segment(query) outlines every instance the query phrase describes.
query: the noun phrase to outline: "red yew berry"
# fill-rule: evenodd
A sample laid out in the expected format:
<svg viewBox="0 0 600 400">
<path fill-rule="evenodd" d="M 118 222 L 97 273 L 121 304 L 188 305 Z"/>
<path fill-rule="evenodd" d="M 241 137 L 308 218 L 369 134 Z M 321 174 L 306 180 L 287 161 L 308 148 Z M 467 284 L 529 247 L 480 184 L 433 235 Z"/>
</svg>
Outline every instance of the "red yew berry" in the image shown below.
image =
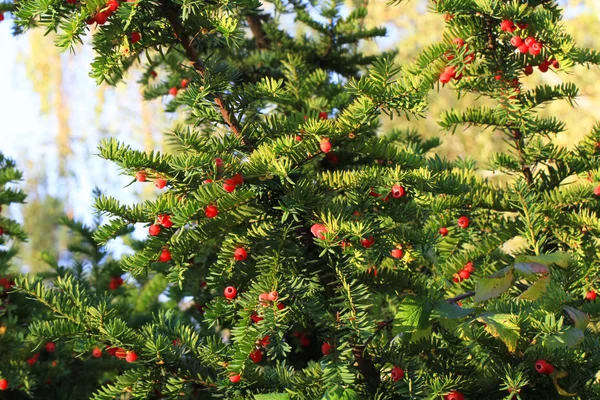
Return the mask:
<svg viewBox="0 0 600 400">
<path fill-rule="evenodd" d="M 405 188 L 402 186 L 397 184 L 392 187 L 392 197 L 396 198 L 400 198 L 404 196 L 406 192 Z"/>
<path fill-rule="evenodd" d="M 173 88 L 170 88 L 168 93 L 173 96 L 176 96 L 178 92 L 178 89 L 175 87 L 171 87 Z"/>
<path fill-rule="evenodd" d="M 325 239 L 325 237 L 324 233 L 328 232 L 328 230 L 324 225 L 320 224 L 313 224 L 311 228 L 311 233 L 316 237 L 319 239 Z"/>
<path fill-rule="evenodd" d="M 375 240 L 373 236 L 368 237 L 370 238 L 365 238 L 361 239 L 361 245 L 366 249 L 370 248 L 370 247 L 374 244 Z"/>
<path fill-rule="evenodd" d="M 99 348 L 97 347 L 92 350 L 92 356 L 95 358 L 100 358 L 102 355 L 102 350 Z"/>
<path fill-rule="evenodd" d="M 167 180 L 163 178 L 156 178 L 154 182 L 155 187 L 159 189 L 163 189 L 166 185 L 167 184 Z"/>
<path fill-rule="evenodd" d="M 141 34 L 138 32 L 135 31 L 130 34 L 130 41 L 133 45 L 141 40 Z"/>
<path fill-rule="evenodd" d="M 442 227 L 439 229 L 439 233 L 443 236 L 447 236 L 449 231 L 448 230 L 446 227 Z"/>
<path fill-rule="evenodd" d="M 45 350 L 50 353 L 54 352 L 56 348 L 56 346 L 54 342 L 50 342 L 45 345 Z"/>
<path fill-rule="evenodd" d="M 241 376 L 239 374 L 232 372 L 229 378 L 230 382 L 233 383 L 237 383 L 241 380 Z"/>
<path fill-rule="evenodd" d="M 268 335 L 266 336 L 265 336 L 260 340 L 260 344 L 264 347 L 268 346 L 271 342 L 270 336 Z"/>
<path fill-rule="evenodd" d="M 233 175 L 232 179 L 235 185 L 241 185 L 244 183 L 244 179 L 243 177 L 240 173 Z"/>
<path fill-rule="evenodd" d="M 145 172 L 143 171 L 137 171 L 135 177 L 136 181 L 141 182 L 145 182 L 147 178 L 147 176 Z"/>
<path fill-rule="evenodd" d="M 458 272 L 459 276 L 460 277 L 462 281 L 463 280 L 469 279 L 470 275 L 470 272 L 464 269 Z"/>
<path fill-rule="evenodd" d="M 332 146 L 328 138 L 322 138 L 320 144 L 320 148 L 322 152 L 327 153 L 332 150 Z"/>
<path fill-rule="evenodd" d="M 153 78 L 156 78 L 157 76 L 157 72 L 153 70 L 152 71 L 151 69 L 150 74 Z"/>
<path fill-rule="evenodd" d="M 451 66 L 447 66 L 442 73 L 443 74 L 450 75 L 448 76 L 455 77 L 456 75 L 456 71 L 455 67 Z"/>
<path fill-rule="evenodd" d="M 98 25 L 103 25 L 105 24 L 112 13 L 110 10 L 106 10 L 108 11 L 101 12 L 97 14 L 96 13 L 95 20 Z"/>
<path fill-rule="evenodd" d="M 538 69 L 543 73 L 547 72 L 549 69 L 549 65 L 545 63 L 543 63 L 538 66 Z"/>
<path fill-rule="evenodd" d="M 269 300 L 274 302 L 275 301 L 278 299 L 278 292 L 276 291 L 272 291 L 268 293 L 268 298 Z"/>
<path fill-rule="evenodd" d="M 149 235 L 151 236 L 155 236 L 159 235 L 161 229 L 159 225 L 153 224 L 154 225 L 150 225 L 149 230 Z"/>
<path fill-rule="evenodd" d="M 216 158 L 215 159 L 214 158 L 215 164 L 217 168 L 221 168 L 222 167 L 224 163 L 222 159 L 220 158 Z"/>
<path fill-rule="evenodd" d="M 168 262 L 172 260 L 172 257 L 170 251 L 167 249 L 163 249 L 159 257 L 159 262 Z"/>
<path fill-rule="evenodd" d="M 471 273 L 475 271 L 476 270 L 472 262 L 467 262 L 463 268 L 463 270 L 467 271 Z"/>
<path fill-rule="evenodd" d="M 89 18 L 85 21 L 87 25 L 91 25 L 95 23 L 96 23 L 96 21 L 95 17 L 91 17 Z M 71 4 L 70 2 L 69 4 Z"/>
<path fill-rule="evenodd" d="M 32 366 L 36 363 L 39 358 L 39 354 L 35 354 L 27 360 L 27 363 L 31 366 Z"/>
<path fill-rule="evenodd" d="M 223 188 L 226 192 L 230 193 L 234 191 L 236 187 L 236 186 L 233 180 L 231 179 L 227 179 L 223 184 Z"/>
<path fill-rule="evenodd" d="M 238 247 L 234 252 L 234 257 L 236 261 L 245 261 L 247 258 L 247 252 L 244 248 Z"/>
<path fill-rule="evenodd" d="M 259 349 L 257 349 L 250 353 L 249 358 L 256 364 L 257 364 L 262 360 L 263 356 L 263 354 L 261 350 Z"/>
<path fill-rule="evenodd" d="M 452 392 L 445 396 L 445 400 L 464 400 L 464 396 L 462 393 L 455 391 Z"/>
<path fill-rule="evenodd" d="M 396 248 L 391 251 L 391 256 L 394 258 L 399 259 L 403 257 L 403 253 L 404 254 L 402 249 Z"/>
<path fill-rule="evenodd" d="M 230 299 L 230 300 L 235 298 L 237 295 L 237 290 L 236 288 L 232 286 L 229 286 L 224 289 L 224 294 L 225 298 Z"/>
<path fill-rule="evenodd" d="M 463 39 L 458 37 L 454 39 L 453 39 L 452 43 L 457 47 L 463 47 L 465 43 Z"/>
<path fill-rule="evenodd" d="M 173 225 L 170 215 L 166 214 L 162 214 L 157 217 L 157 220 L 158 224 L 159 224 L 166 228 L 171 228 Z"/>
<path fill-rule="evenodd" d="M 556 69 L 559 69 L 560 68 L 560 64 L 559 64 L 558 60 L 554 59 L 552 60 L 551 61 L 551 66 Z"/>
<path fill-rule="evenodd" d="M 254 323 L 258 323 L 263 320 L 264 320 L 264 318 L 259 316 L 256 312 L 253 312 L 250 317 L 251 319 Z"/>
<path fill-rule="evenodd" d="M 119 1 L 115 0 L 109 0 L 107 4 L 108 9 L 112 12 L 116 11 L 119 6 Z"/>
<path fill-rule="evenodd" d="M 405 374 L 403 369 L 399 367 L 396 366 L 392 368 L 391 372 L 391 376 L 393 381 L 397 381 L 403 379 L 404 375 Z"/>
<path fill-rule="evenodd" d="M 516 30 L 516 27 L 513 21 L 504 19 L 501 23 L 501 30 L 503 31 L 512 33 L 513 32 Z"/>
<path fill-rule="evenodd" d="M 4 379 L 0 379 L 0 391 L 3 391 L 7 390 L 8 386 L 8 382 L 7 379 L 3 378 Z M 0 20 L 1 22 L 1 18 Z"/>
<path fill-rule="evenodd" d="M 448 74 L 444 73 L 442 73 L 439 78 L 439 80 L 442 84 L 446 84 L 449 83 L 452 78 L 452 76 Z"/>
<path fill-rule="evenodd" d="M 268 293 L 261 293 L 260 295 L 259 293 L 258 299 L 261 305 L 264 307 L 268 306 L 270 301 Z"/>
<path fill-rule="evenodd" d="M 512 37 L 510 42 L 514 47 L 518 47 L 522 45 L 523 44 L 523 40 L 518 36 L 513 36 L 515 37 Z"/>
<path fill-rule="evenodd" d="M 131 363 L 135 362 L 138 358 L 138 357 L 136 353 L 132 351 L 128 351 L 125 358 L 126 360 L 126 362 Z"/>
<path fill-rule="evenodd" d="M 537 360 L 535 364 L 535 368 L 538 373 L 548 375 L 553 373 L 554 369 L 553 365 L 549 363 L 544 360 Z"/>
<path fill-rule="evenodd" d="M 299 142 L 303 140 L 301 139 L 303 139 L 301 135 L 296 135 L 295 138 L 295 140 Z"/>
<path fill-rule="evenodd" d="M 114 347 L 108 346 L 106 348 L 107 353 L 109 353 L 109 355 L 115 356 L 118 349 Z"/>
<path fill-rule="evenodd" d="M 585 299 L 589 301 L 595 301 L 597 297 L 597 293 L 595 290 L 591 290 L 587 292 L 585 296 Z"/>
<path fill-rule="evenodd" d="M 285 308 L 285 304 L 284 304 L 280 302 L 276 304 L 276 306 L 278 310 L 283 310 Z"/>
<path fill-rule="evenodd" d="M 534 71 L 532 66 L 531 65 L 527 65 L 524 70 L 525 75 L 529 76 L 529 75 L 533 74 Z"/>
<path fill-rule="evenodd" d="M 533 37 L 530 36 L 525 39 L 525 43 L 527 46 L 531 46 L 535 43 L 537 43 L 537 40 Z"/>
<path fill-rule="evenodd" d="M 218 214 L 218 209 L 216 206 L 212 205 L 208 206 L 207 206 L 205 210 L 205 216 L 208 218 L 215 218 Z"/>
<path fill-rule="evenodd" d="M 536 56 L 540 54 L 542 50 L 542 46 L 540 43 L 536 42 L 529 46 L 529 54 Z"/>
<path fill-rule="evenodd" d="M 598 197 L 600 197 L 600 186 L 596 186 L 594 189 L 594 195 Z"/>
<path fill-rule="evenodd" d="M 468 228 L 470 224 L 470 220 L 469 218 L 465 216 L 462 216 L 458 218 L 457 222 L 459 227 L 464 229 Z"/>
<path fill-rule="evenodd" d="M 186 88 L 188 86 L 189 82 L 189 80 L 187 79 L 182 79 L 180 83 L 181 88 Z"/>
<path fill-rule="evenodd" d="M 333 351 L 333 347 L 327 342 L 325 342 L 321 347 L 322 354 L 326 356 L 332 353 Z"/>
<path fill-rule="evenodd" d="M 319 118 L 324 120 L 328 119 L 328 113 L 326 112 L 320 112 L 319 114 Z"/>
<path fill-rule="evenodd" d="M 527 29 L 528 25 L 527 23 L 517 23 L 518 28 L 523 29 L 521 30 Z"/>
<path fill-rule="evenodd" d="M 524 43 L 517 48 L 517 49 L 520 53 L 527 54 L 529 51 L 529 46 L 526 44 Z"/>
</svg>

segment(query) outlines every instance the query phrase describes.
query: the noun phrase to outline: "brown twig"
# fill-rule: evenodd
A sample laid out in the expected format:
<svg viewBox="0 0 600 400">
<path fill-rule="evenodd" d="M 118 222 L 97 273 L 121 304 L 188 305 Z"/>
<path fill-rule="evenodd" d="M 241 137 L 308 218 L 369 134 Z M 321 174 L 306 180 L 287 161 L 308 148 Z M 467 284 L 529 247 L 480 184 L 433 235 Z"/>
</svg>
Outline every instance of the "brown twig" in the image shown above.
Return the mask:
<svg viewBox="0 0 600 400">
<path fill-rule="evenodd" d="M 245 18 L 254 36 L 256 44 L 259 49 L 264 49 L 268 48 L 269 42 L 266 36 L 262 25 L 262 21 L 260 15 L 250 15 Z"/>
<path fill-rule="evenodd" d="M 475 291 L 471 291 L 465 293 L 446 300 L 447 302 L 452 304 L 464 299 L 471 297 L 475 295 Z"/>
<path fill-rule="evenodd" d="M 173 28 L 177 37 L 180 41 L 185 51 L 186 55 L 193 64 L 193 66 L 200 76 L 204 77 L 206 73 L 206 68 L 203 61 L 199 56 L 197 51 L 187 35 L 178 15 L 174 10 L 167 8 L 166 11 L 166 15 L 167 19 Z M 241 129 L 236 116 L 227 106 L 221 94 L 214 94 L 214 100 L 219 109 L 222 116 L 225 122 L 234 134 L 234 135 L 239 136 L 241 135 Z"/>
</svg>

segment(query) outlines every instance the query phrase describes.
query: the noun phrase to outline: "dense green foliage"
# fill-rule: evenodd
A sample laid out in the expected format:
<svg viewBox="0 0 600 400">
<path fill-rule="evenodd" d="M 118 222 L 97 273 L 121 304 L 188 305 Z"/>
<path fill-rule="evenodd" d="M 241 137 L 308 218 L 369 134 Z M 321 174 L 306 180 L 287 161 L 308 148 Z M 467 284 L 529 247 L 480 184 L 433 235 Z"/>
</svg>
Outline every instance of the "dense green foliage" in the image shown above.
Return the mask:
<svg viewBox="0 0 600 400">
<path fill-rule="evenodd" d="M 35 276 L 17 279 L 17 290 L 51 307 L 55 319 L 32 324 L 31 335 L 41 341 L 56 340 L 85 355 L 98 342 L 135 353 L 138 359 L 93 394 L 93 398 L 177 398 L 419 399 L 502 398 L 550 399 L 566 396 L 584 399 L 600 397 L 599 302 L 594 300 L 600 274 L 596 245 L 600 234 L 599 205 L 592 182 L 600 180 L 598 167 L 600 127 L 573 148 L 556 147 L 552 139 L 565 128 L 559 119 L 537 117 L 538 108 L 558 99 L 573 104 L 578 91 L 574 85 L 527 87 L 528 66 L 566 71 L 575 64 L 595 65 L 600 61 L 599 53 L 577 47 L 561 28 L 562 13 L 554 1 L 448 0 L 431 1 L 431 10 L 445 16 L 447 27 L 442 40 L 405 68 L 394 67 L 388 54 L 368 58 L 360 53 L 360 42 L 384 34 L 384 30 L 363 27 L 364 8 L 343 15 L 340 3 L 267 2 L 275 11 L 267 15 L 252 1 L 207 2 L 142 0 L 122 4 L 94 34 L 95 59 L 91 74 L 100 82 L 116 83 L 137 59 L 147 68 L 141 83 L 148 98 L 170 94 L 168 108 L 188 111 L 188 124 L 171 131 L 172 152 L 145 154 L 113 139 L 100 143 L 100 156 L 115 163 L 138 184 L 155 184 L 160 191 L 156 200 L 129 206 L 105 195 L 97 198 L 96 208 L 106 219 L 92 236 L 102 246 L 136 224 L 149 228 L 150 237 L 118 264 L 145 288 L 137 300 L 127 295 L 118 303 L 82 278 L 85 267 L 48 285 Z M 434 155 L 438 140 L 423 141 L 417 133 L 402 128 L 403 117 L 419 116 L 426 108 L 429 91 L 441 82 L 450 82 L 460 95 L 471 91 L 489 98 L 496 106 L 449 111 L 441 116 L 440 127 L 452 131 L 468 124 L 504 133 L 513 150 L 493 157 L 486 172 L 469 160 L 444 160 Z M 70 49 L 85 32 L 85 21 L 107 11 L 99 0 L 69 5 L 61 0 L 24 0 L 18 5 L 17 23 L 24 28 L 40 25 L 59 32 L 59 46 Z M 280 19 L 289 13 L 312 34 L 291 35 Z M 394 115 L 401 125 L 392 132 L 379 132 L 379 116 Z M 175 306 L 191 300 L 197 307 L 178 312 Z M 515 52 L 516 35 L 530 44 Z M 97 281 L 106 280 L 108 267 L 98 271 Z M 159 292 L 167 299 L 161 307 L 157 302 Z"/>
</svg>

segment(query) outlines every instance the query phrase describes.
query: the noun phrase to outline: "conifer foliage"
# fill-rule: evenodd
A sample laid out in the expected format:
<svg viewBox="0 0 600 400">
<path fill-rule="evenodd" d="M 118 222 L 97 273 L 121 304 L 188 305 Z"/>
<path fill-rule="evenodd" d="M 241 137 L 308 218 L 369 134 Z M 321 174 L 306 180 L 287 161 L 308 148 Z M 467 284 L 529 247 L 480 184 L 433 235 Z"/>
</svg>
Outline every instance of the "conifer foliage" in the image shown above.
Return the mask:
<svg viewBox="0 0 600 400">
<path fill-rule="evenodd" d="M 448 22 L 442 42 L 429 48 L 408 68 L 397 68 L 387 54 L 372 58 L 359 53 L 361 41 L 385 34 L 384 30 L 363 27 L 364 7 L 345 15 L 337 3 L 274 2 L 274 13 L 261 12 L 260 3 L 247 0 L 202 2 L 141 0 L 128 2 L 22 0 L 16 14 L 19 27 L 43 26 L 59 32 L 58 46 L 70 49 L 94 23 L 93 44 L 97 54 L 91 73 L 99 82 L 116 83 L 137 59 L 145 70 L 141 80 L 147 98 L 169 96 L 168 110 L 186 109 L 189 123 L 169 133 L 172 152 L 143 153 L 113 139 L 100 143 L 100 156 L 118 164 L 135 184 L 156 186 L 156 200 L 128 206 L 111 197 L 98 197 L 95 208 L 107 219 L 93 234 L 101 246 L 135 224 L 148 230 L 148 239 L 119 265 L 135 278 L 163 276 L 170 282 L 165 294 L 171 306 L 192 297 L 195 308 L 157 312 L 141 326 L 110 306 L 110 299 L 75 279 L 65 278 L 50 288 L 32 276 L 17 280 L 17 289 L 51 307 L 57 319 L 32 327 L 34 336 L 74 344 L 102 342 L 118 348 L 132 366 L 93 394 L 94 399 L 132 398 L 365 399 L 559 398 L 600 396 L 598 334 L 599 303 L 595 300 L 600 269 L 595 248 L 600 228 L 597 192 L 600 127 L 574 148 L 559 148 L 552 140 L 565 124 L 536 114 L 549 101 L 565 100 L 573 105 L 578 90 L 574 85 L 527 87 L 525 76 L 533 70 L 562 72 L 577 64 L 600 63 L 600 54 L 577 47 L 561 28 L 562 12 L 554 1 L 431 0 L 430 7 Z M 491 159 L 492 169 L 507 179 L 484 178 L 474 161 L 448 161 L 432 155 L 438 142 L 401 127 L 391 132 L 378 132 L 380 115 L 417 117 L 425 110 L 427 93 L 438 84 L 451 84 L 460 94 L 474 92 L 490 98 L 495 106 L 450 111 L 441 116 L 441 127 L 452 131 L 465 124 L 504 132 L 512 149 Z M 292 36 L 279 17 L 289 13 L 314 34 Z M 520 247 L 506 245 L 520 237 Z"/>
</svg>

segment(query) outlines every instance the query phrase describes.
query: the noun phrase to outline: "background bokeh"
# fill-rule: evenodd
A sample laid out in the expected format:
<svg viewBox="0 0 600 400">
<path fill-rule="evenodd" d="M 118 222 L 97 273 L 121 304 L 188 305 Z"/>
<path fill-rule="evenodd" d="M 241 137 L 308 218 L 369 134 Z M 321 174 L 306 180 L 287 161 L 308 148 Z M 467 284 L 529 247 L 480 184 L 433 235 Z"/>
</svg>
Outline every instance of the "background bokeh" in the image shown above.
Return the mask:
<svg viewBox="0 0 600 400">
<path fill-rule="evenodd" d="M 17 37 L 11 37 L 11 21 L 8 17 L 0 26 L 0 150 L 18 161 L 25 174 L 24 188 L 29 194 L 27 205 L 9 211 L 23 223 L 31 239 L 22 250 L 23 263 L 29 271 L 38 271 L 46 266 L 40 259 L 40 252 L 48 252 L 60 257 L 66 245 L 67 233 L 55 223 L 63 212 L 87 223 L 92 223 L 92 192 L 95 187 L 126 202 L 153 195 L 153 187 L 149 185 L 135 185 L 124 188 L 133 178 L 118 175 L 118 168 L 95 156 L 97 144 L 102 137 L 116 137 L 141 150 L 164 149 L 166 145 L 164 134 L 176 124 L 182 115 L 165 113 L 160 101 L 144 101 L 137 81 L 140 71 L 132 70 L 126 81 L 115 87 L 99 86 L 88 76 L 89 64 L 93 56 L 88 43 L 77 48 L 77 54 L 59 53 L 53 45 L 53 35 L 44 36 L 40 29 Z M 373 53 L 397 48 L 397 62 L 401 64 L 414 59 L 421 49 L 439 40 L 444 22 L 437 16 L 427 12 L 427 0 L 414 0 L 390 7 L 385 0 L 368 0 L 369 15 L 365 23 L 371 26 L 385 26 L 388 30 L 387 37 L 363 44 L 363 51 Z M 451 108 L 468 106 L 479 100 L 474 97 L 456 98 L 456 93 L 447 88 L 430 94 L 431 107 L 425 119 L 408 121 L 401 119 L 383 122 L 382 131 L 397 127 L 415 126 L 424 136 L 442 136 L 443 144 L 437 151 L 445 157 L 473 157 L 484 165 L 492 152 L 501 150 L 505 144 L 496 132 L 468 129 L 449 135 L 441 131 L 437 124 L 439 113 Z M 568 132 L 560 136 L 560 144 L 569 145 L 584 136 L 600 117 L 600 71 L 578 68 L 571 74 L 537 73 L 525 80 L 526 86 L 542 83 L 557 84 L 571 80 L 580 86 L 581 93 L 576 110 L 563 103 L 553 104 L 543 111 L 567 122 Z M 563 0 L 562 4 L 567 12 L 566 27 L 580 45 L 600 50 L 600 0 Z M 348 11 L 356 5 L 349 0 L 343 7 Z M 293 17 L 285 18 L 292 28 Z M 114 250 L 119 251 L 119 243 L 113 243 Z M 308 30 L 304 27 L 293 26 L 298 30 Z"/>
</svg>

